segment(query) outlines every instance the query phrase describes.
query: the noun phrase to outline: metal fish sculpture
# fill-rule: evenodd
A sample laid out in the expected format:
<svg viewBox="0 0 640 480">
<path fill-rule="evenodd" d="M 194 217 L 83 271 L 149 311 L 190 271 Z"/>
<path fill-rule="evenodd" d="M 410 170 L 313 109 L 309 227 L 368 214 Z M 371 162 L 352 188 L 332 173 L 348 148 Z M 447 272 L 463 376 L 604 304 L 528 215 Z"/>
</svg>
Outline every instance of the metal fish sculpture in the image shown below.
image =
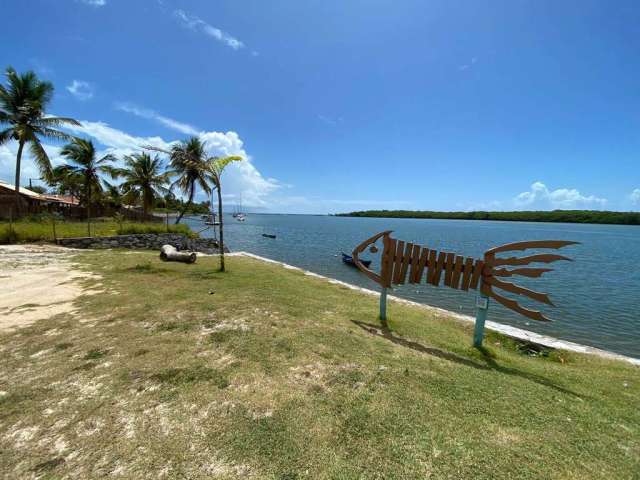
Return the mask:
<svg viewBox="0 0 640 480">
<path fill-rule="evenodd" d="M 516 242 L 489 249 L 485 252 L 482 260 L 458 255 L 450 252 L 438 251 L 409 242 L 394 239 L 390 235 L 393 231 L 384 231 L 373 236 L 358 245 L 353 251 L 352 255 L 355 265 L 367 276 L 382 286 L 384 299 L 381 296 L 381 317 L 384 318 L 383 303 L 386 311 L 386 289 L 392 286 L 407 283 L 418 284 L 424 282 L 438 287 L 442 281 L 445 286 L 466 291 L 479 289 L 481 297 L 489 297 L 506 307 L 530 319 L 541 321 L 551 321 L 539 311 L 531 310 L 520 305 L 515 300 L 505 297 L 495 290 L 501 290 L 522 296 L 549 305 L 554 306 L 548 295 L 522 287 L 504 280 L 507 277 L 520 276 L 537 278 L 552 270 L 548 268 L 534 268 L 526 267 L 532 263 L 544 263 L 549 264 L 559 260 L 572 260 L 564 256 L 550 253 L 537 254 L 521 257 L 500 258 L 497 254 L 513 251 L 523 251 L 529 249 L 557 249 L 580 242 L 557 240 L 543 240 Z M 368 246 L 371 253 L 377 253 L 378 247 L 374 244 L 381 239 L 383 245 L 380 274 L 376 273 L 365 266 L 358 257 Z"/>
</svg>

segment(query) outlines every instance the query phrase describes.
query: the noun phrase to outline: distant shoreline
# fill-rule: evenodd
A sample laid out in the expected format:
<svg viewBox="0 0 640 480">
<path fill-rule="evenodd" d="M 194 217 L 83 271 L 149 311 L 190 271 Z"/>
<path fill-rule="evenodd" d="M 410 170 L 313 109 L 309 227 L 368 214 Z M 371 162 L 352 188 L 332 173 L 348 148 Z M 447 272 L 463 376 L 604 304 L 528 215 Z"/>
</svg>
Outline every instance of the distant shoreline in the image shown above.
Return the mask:
<svg viewBox="0 0 640 480">
<path fill-rule="evenodd" d="M 640 225 L 640 212 L 621 212 L 586 210 L 523 211 L 495 212 L 480 211 L 464 212 L 411 211 L 406 210 L 368 210 L 336 214 L 336 216 L 347 217 L 386 218 L 433 219 L 462 220 L 510 221 L 519 222 L 537 222 L 560 223 L 595 224 L 630 225 Z"/>
</svg>

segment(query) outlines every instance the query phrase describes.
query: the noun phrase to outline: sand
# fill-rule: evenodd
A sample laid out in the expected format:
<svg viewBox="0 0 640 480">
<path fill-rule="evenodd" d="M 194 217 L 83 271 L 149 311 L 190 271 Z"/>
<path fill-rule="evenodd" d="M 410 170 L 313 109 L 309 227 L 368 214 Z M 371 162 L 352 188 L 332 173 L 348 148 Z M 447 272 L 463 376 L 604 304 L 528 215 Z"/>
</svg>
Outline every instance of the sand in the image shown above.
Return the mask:
<svg viewBox="0 0 640 480">
<path fill-rule="evenodd" d="M 56 315 L 74 311 L 73 302 L 79 295 L 92 292 L 81 285 L 81 281 L 88 278 L 96 278 L 95 276 L 77 269 L 70 260 L 75 251 L 51 245 L 0 245 L 0 331 L 27 326 L 39 320 L 50 318 Z"/>
</svg>

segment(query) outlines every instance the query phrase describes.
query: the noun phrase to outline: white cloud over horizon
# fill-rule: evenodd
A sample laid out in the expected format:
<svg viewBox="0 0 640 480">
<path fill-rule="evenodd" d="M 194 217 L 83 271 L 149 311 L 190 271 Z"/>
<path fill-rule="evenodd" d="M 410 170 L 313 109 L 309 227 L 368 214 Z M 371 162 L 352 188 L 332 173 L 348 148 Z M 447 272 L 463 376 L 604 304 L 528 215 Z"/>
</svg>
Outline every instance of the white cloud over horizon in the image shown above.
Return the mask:
<svg viewBox="0 0 640 480">
<path fill-rule="evenodd" d="M 640 204 L 640 188 L 637 188 L 633 190 L 629 196 L 629 198 L 634 205 Z"/>
<path fill-rule="evenodd" d="M 95 7 L 101 7 L 106 5 L 106 0 L 76 0 L 81 3 Z"/>
<path fill-rule="evenodd" d="M 577 189 L 571 188 L 562 188 L 554 190 L 550 190 L 544 183 L 537 181 L 530 186 L 530 190 L 521 193 L 515 197 L 514 202 L 517 207 L 547 208 L 560 209 L 587 208 L 602 209 L 607 203 L 607 199 L 598 197 L 594 195 L 583 195 Z"/>
<path fill-rule="evenodd" d="M 71 84 L 66 87 L 67 91 L 68 91 L 77 99 L 81 101 L 85 101 L 91 99 L 94 95 L 94 89 L 92 85 L 88 82 L 74 79 Z"/>
<path fill-rule="evenodd" d="M 199 32 L 216 40 L 235 50 L 241 49 L 245 47 L 244 43 L 238 39 L 218 28 L 213 26 L 196 16 L 188 13 L 180 9 L 178 9 L 173 12 L 173 16 L 179 21 L 181 25 L 193 31 Z"/>
<path fill-rule="evenodd" d="M 193 126 L 162 115 L 153 110 L 137 106 L 137 105 L 125 102 L 118 102 L 115 106 L 116 109 L 142 118 L 154 120 L 168 128 L 189 135 L 197 135 L 201 132 Z"/>
<path fill-rule="evenodd" d="M 228 166 L 223 175 L 223 192 L 227 195 L 242 195 L 244 205 L 254 207 L 264 207 L 268 205 L 267 196 L 279 189 L 281 185 L 277 180 L 263 176 L 254 165 L 250 156 L 244 149 L 243 142 L 236 132 L 230 131 L 225 133 L 212 131 L 198 133 L 199 138 L 206 143 L 207 149 L 211 156 L 221 156 L 238 155 L 244 157 L 244 161 L 234 163 Z M 72 126 L 67 129 L 76 134 L 83 134 L 92 138 L 106 148 L 98 154 L 110 153 L 119 158 L 140 151 L 145 145 L 167 150 L 178 140 L 168 141 L 159 136 L 145 137 L 135 136 L 114 128 L 103 122 L 80 121 L 81 126 Z M 200 194 L 198 198 L 201 202 L 205 198 Z"/>
</svg>

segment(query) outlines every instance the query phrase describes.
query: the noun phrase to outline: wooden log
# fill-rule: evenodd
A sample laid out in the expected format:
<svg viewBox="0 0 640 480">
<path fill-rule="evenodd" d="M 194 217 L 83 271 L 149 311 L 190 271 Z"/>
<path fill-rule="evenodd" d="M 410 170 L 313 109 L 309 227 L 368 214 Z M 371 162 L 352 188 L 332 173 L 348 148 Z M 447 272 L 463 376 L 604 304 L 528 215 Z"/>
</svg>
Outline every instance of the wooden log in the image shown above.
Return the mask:
<svg viewBox="0 0 640 480">
<path fill-rule="evenodd" d="M 195 252 L 179 252 L 176 248 L 171 245 L 166 244 L 162 246 L 160 253 L 161 260 L 166 261 L 174 261 L 186 263 L 193 263 L 197 260 L 197 256 Z"/>
</svg>

